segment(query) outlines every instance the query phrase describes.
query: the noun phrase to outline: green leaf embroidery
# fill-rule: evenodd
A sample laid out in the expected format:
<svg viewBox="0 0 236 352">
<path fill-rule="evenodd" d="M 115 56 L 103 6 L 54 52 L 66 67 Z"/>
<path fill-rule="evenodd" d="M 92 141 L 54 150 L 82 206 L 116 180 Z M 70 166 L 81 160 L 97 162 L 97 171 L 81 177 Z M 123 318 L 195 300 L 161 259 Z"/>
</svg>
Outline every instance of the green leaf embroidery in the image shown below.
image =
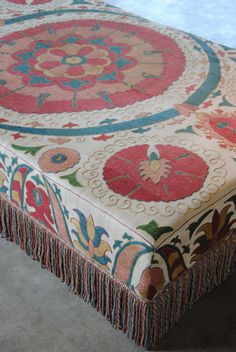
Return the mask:
<svg viewBox="0 0 236 352">
<path fill-rule="evenodd" d="M 49 93 L 44 93 L 40 94 L 37 98 L 37 108 L 40 108 L 47 99 L 51 94 Z"/>
<path fill-rule="evenodd" d="M 21 146 L 13 144 L 12 143 L 12 147 L 17 150 L 24 151 L 24 154 L 32 154 L 30 155 L 35 156 L 38 151 L 44 147 L 45 147 L 45 145 L 41 146 L 32 147 L 28 146 Z"/>
<path fill-rule="evenodd" d="M 195 133 L 192 126 L 191 125 L 189 126 L 184 129 L 180 129 L 175 131 L 175 133 L 185 133 L 196 134 L 197 135 L 196 131 Z"/>
<path fill-rule="evenodd" d="M 100 91 L 102 92 L 98 92 L 97 95 L 101 98 L 108 104 L 112 106 L 113 104 L 112 100 L 106 91 Z"/>
<path fill-rule="evenodd" d="M 123 239 L 127 239 L 129 241 L 133 240 L 133 237 L 130 235 L 129 235 L 125 232 L 123 236 L 122 237 Z"/>
<path fill-rule="evenodd" d="M 72 186 L 79 187 L 83 187 L 81 183 L 77 180 L 76 175 L 76 174 L 78 170 L 77 169 L 74 173 L 62 176 L 59 177 L 62 179 L 68 180 L 68 181 Z"/>
<path fill-rule="evenodd" d="M 168 226 L 159 227 L 159 225 L 155 222 L 157 221 L 152 220 L 147 224 L 138 226 L 137 229 L 141 229 L 151 235 L 155 241 L 160 238 L 162 234 L 167 233 L 173 231 L 173 228 Z"/>
<path fill-rule="evenodd" d="M 234 105 L 233 105 L 227 100 L 225 96 L 222 97 L 222 102 L 218 105 L 221 106 L 230 106 L 234 107 Z"/>
<path fill-rule="evenodd" d="M 114 251 L 116 248 L 120 248 L 123 242 L 124 241 L 119 240 L 115 240 L 114 245 L 113 243 L 113 247 Z"/>
<path fill-rule="evenodd" d="M 175 158 L 177 159 L 175 160 L 179 160 L 190 156 L 192 154 L 188 153 L 186 153 L 181 155 Z"/>
</svg>

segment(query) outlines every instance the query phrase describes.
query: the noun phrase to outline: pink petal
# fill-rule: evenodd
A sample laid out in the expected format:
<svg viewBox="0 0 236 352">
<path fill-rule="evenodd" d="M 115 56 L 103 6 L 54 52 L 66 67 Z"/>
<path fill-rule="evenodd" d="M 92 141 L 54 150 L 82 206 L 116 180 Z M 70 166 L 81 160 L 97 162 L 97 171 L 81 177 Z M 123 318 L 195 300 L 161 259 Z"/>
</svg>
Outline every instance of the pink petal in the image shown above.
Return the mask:
<svg viewBox="0 0 236 352">
<path fill-rule="evenodd" d="M 53 76 L 62 76 L 66 73 L 68 66 L 66 65 L 61 65 L 57 66 L 57 67 L 50 70 L 49 69 L 49 73 Z"/>
<path fill-rule="evenodd" d="M 55 62 L 44 62 L 39 65 L 39 67 L 43 69 L 48 69 L 46 70 L 54 68 L 61 65 L 61 64 L 58 60 L 57 62 L 53 61 Z"/>
<path fill-rule="evenodd" d="M 73 77 L 80 77 L 84 75 L 84 70 L 82 66 L 70 66 L 68 67 L 67 65 L 67 72 L 66 72 L 68 76 Z"/>
<path fill-rule="evenodd" d="M 67 45 L 63 47 L 63 49 L 66 54 L 66 55 L 70 55 L 74 56 L 75 55 L 80 55 L 78 54 L 80 50 L 79 51 L 80 47 L 78 45 L 74 44 L 69 44 L 71 45 Z"/>
<path fill-rule="evenodd" d="M 86 56 L 90 53 L 94 51 L 92 47 L 86 46 L 88 47 L 84 47 L 79 50 L 77 54 L 77 55 L 82 56 Z"/>
<path fill-rule="evenodd" d="M 54 48 L 56 49 L 53 49 L 49 52 L 52 54 L 57 56 L 62 57 L 66 56 L 67 54 L 64 50 L 59 48 Z"/>
</svg>

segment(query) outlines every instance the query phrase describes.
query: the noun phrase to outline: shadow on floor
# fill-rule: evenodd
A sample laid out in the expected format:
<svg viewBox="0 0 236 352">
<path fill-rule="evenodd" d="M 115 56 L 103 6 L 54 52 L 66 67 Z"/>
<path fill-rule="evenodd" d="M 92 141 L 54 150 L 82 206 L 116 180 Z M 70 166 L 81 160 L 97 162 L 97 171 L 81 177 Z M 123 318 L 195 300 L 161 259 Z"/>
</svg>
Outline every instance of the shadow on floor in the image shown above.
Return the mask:
<svg viewBox="0 0 236 352">
<path fill-rule="evenodd" d="M 236 273 L 234 275 L 228 278 L 225 282 L 199 301 L 193 307 L 177 325 L 160 341 L 159 348 L 162 351 L 174 351 L 178 350 L 193 351 L 236 351 Z"/>
</svg>

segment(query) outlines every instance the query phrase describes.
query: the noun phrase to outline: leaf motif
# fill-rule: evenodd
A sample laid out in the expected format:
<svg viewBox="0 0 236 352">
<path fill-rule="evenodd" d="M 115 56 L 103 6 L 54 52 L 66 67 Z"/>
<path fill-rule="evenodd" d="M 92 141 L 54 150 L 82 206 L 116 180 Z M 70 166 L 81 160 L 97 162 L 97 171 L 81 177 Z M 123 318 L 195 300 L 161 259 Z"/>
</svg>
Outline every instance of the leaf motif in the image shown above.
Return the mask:
<svg viewBox="0 0 236 352">
<path fill-rule="evenodd" d="M 182 154 L 177 157 L 176 156 L 176 160 L 178 160 L 191 156 L 191 154 L 189 153 L 184 153 L 186 154 Z"/>
<path fill-rule="evenodd" d="M 221 106 L 229 106 L 234 107 L 234 105 L 229 102 L 224 95 L 222 98 L 222 102 L 218 105 Z"/>
<path fill-rule="evenodd" d="M 192 236 L 196 230 L 201 224 L 206 217 L 211 213 L 212 213 L 213 209 L 209 210 L 204 214 L 196 221 L 190 224 L 187 229 L 189 232 L 189 237 L 191 240 Z"/>
<path fill-rule="evenodd" d="M 231 197 L 224 203 L 228 202 L 232 202 L 234 205 L 236 211 L 236 196 L 235 195 Z M 236 159 L 235 160 L 236 162 Z"/>
<path fill-rule="evenodd" d="M 83 187 L 81 183 L 77 180 L 76 175 L 76 174 L 78 170 L 77 170 L 71 174 L 66 175 L 62 176 L 59 177 L 62 179 L 68 180 L 69 184 L 73 185 L 71 186 L 79 187 Z"/>
<path fill-rule="evenodd" d="M 44 147 L 45 147 L 45 145 L 41 146 L 32 147 L 28 146 L 21 146 L 13 144 L 11 146 L 15 149 L 20 151 L 24 151 L 24 154 L 32 154 L 30 155 L 35 156 L 38 151 Z"/>
<path fill-rule="evenodd" d="M 141 229 L 146 232 L 150 235 L 152 236 L 155 241 L 160 238 L 163 234 L 173 231 L 173 228 L 169 226 L 165 226 L 159 227 L 159 226 L 154 219 L 147 224 L 138 226 L 137 229 Z"/>
<path fill-rule="evenodd" d="M 111 99 L 106 91 L 100 91 L 102 92 L 98 92 L 97 95 L 101 98 L 108 104 L 112 106 L 113 104 L 112 99 Z"/>
<path fill-rule="evenodd" d="M 191 125 L 183 129 L 176 130 L 175 133 L 185 133 L 196 134 L 196 135 L 198 134 L 194 131 L 192 126 Z"/>
<path fill-rule="evenodd" d="M 127 239 L 129 241 L 133 240 L 133 237 L 130 235 L 129 235 L 125 232 L 123 236 L 122 237 L 123 239 Z"/>
<path fill-rule="evenodd" d="M 37 101 L 37 108 L 41 107 L 45 101 L 51 94 L 47 93 L 42 93 L 38 96 Z"/>
<path fill-rule="evenodd" d="M 113 243 L 113 247 L 114 251 L 116 248 L 120 248 L 123 242 L 124 241 L 119 240 L 115 240 L 114 245 Z"/>
</svg>

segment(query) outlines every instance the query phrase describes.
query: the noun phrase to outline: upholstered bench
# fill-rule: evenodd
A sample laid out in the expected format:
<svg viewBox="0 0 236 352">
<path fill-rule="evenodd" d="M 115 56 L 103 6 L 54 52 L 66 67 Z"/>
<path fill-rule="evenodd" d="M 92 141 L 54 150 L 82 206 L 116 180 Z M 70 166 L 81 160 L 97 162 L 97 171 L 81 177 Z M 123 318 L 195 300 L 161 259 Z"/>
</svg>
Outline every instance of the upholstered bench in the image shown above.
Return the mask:
<svg viewBox="0 0 236 352">
<path fill-rule="evenodd" d="M 115 328 L 121 329 L 131 338 L 146 348 L 155 348 L 160 337 L 167 332 L 196 301 L 223 281 L 236 269 L 236 254 L 235 226 L 236 220 L 236 50 L 212 43 L 194 35 L 156 24 L 99 1 L 89 0 L 2 0 L 0 7 L 0 202 L 1 213 L 0 228 L 3 237 L 20 245 L 22 249 L 69 285 L 74 292 L 90 303 L 109 320 Z"/>
</svg>

